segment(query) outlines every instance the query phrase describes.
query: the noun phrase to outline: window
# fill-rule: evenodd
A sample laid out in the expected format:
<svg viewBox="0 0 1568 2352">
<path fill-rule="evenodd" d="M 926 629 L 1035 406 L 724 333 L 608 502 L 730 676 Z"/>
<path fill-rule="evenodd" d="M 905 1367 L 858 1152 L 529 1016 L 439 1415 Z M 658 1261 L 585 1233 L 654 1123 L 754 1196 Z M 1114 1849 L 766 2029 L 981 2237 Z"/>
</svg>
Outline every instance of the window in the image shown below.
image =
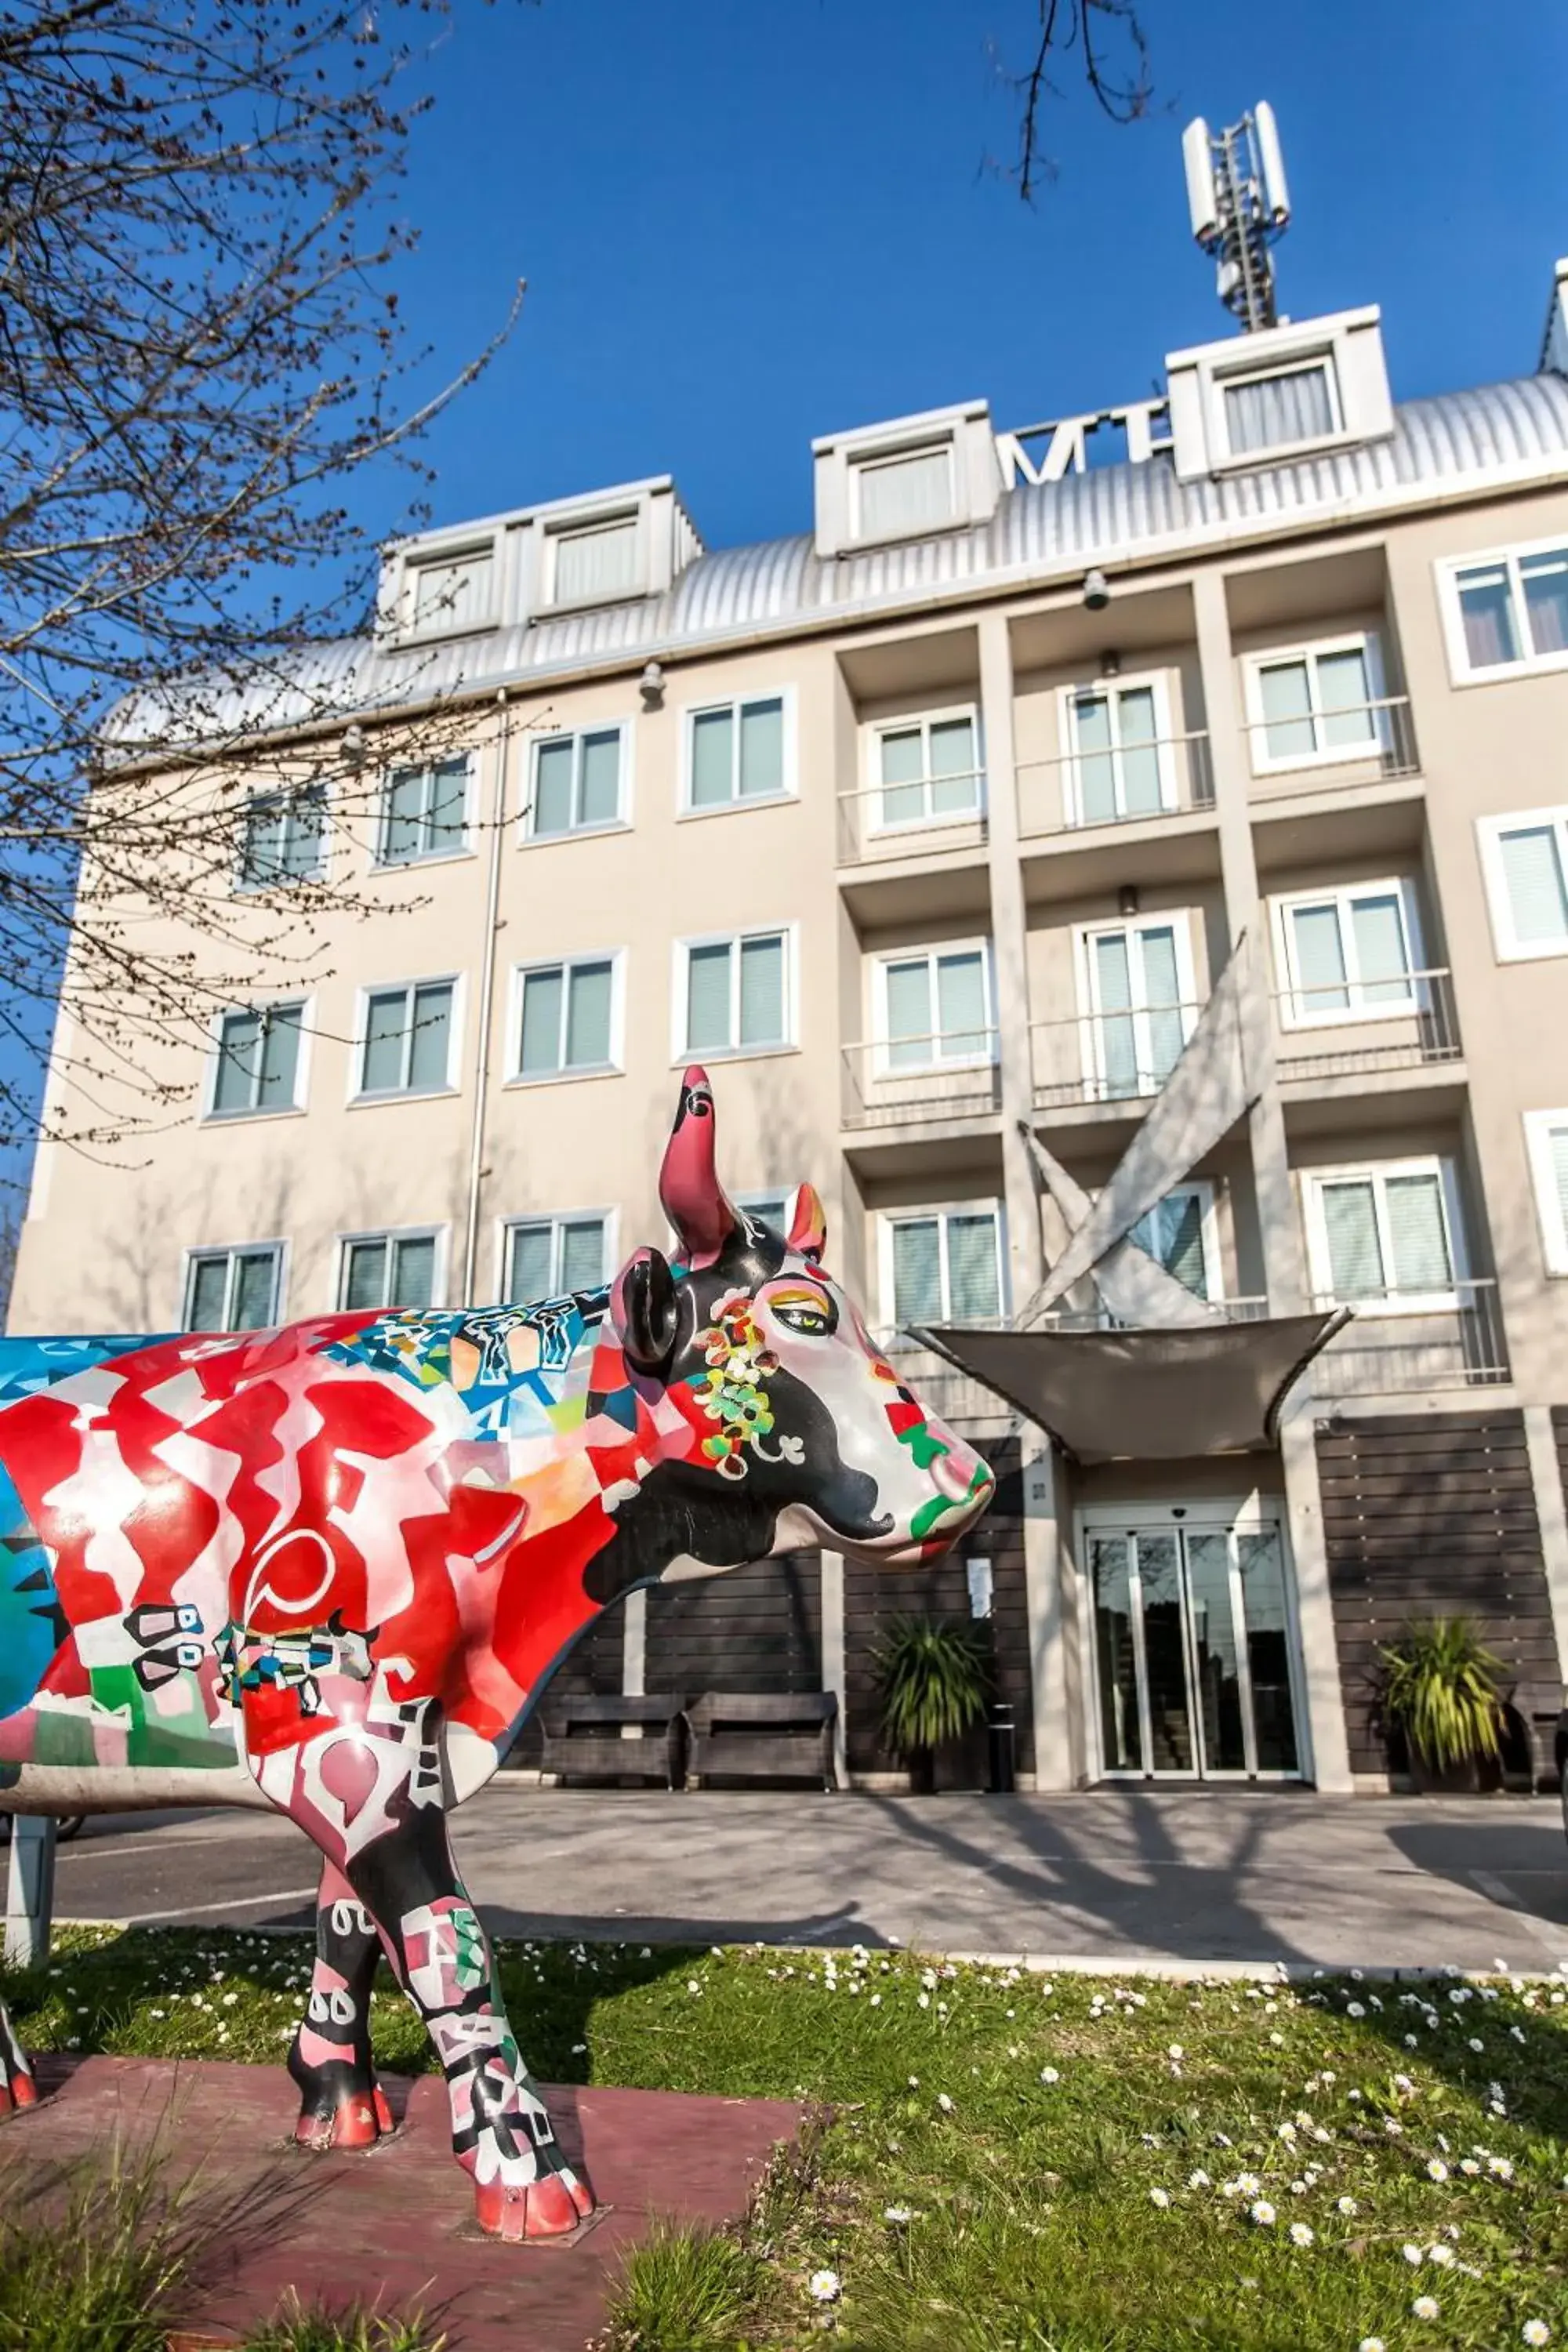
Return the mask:
<svg viewBox="0 0 1568 2352">
<path fill-rule="evenodd" d="M 279 1305 L 282 1245 L 279 1242 L 237 1247 L 192 1251 L 187 1257 L 183 1328 L 191 1331 L 235 1331 L 268 1328 L 276 1322 Z"/>
<path fill-rule="evenodd" d="M 384 791 L 378 862 L 384 866 L 403 865 L 458 853 L 467 847 L 468 757 L 459 756 L 424 767 L 394 772 Z"/>
<path fill-rule="evenodd" d="M 793 1041 L 790 933 L 778 929 L 682 944 L 678 950 L 676 1059 L 693 1054 L 742 1054 L 779 1047 Z"/>
<path fill-rule="evenodd" d="M 1497 954 L 1503 961 L 1568 953 L 1568 808 L 1558 806 L 1482 822 L 1479 830 L 1482 861 L 1488 887 Z"/>
<path fill-rule="evenodd" d="M 1254 769 L 1259 771 L 1367 758 L 1384 747 L 1380 711 L 1381 680 L 1373 642 L 1361 637 L 1249 658 L 1246 670 Z"/>
<path fill-rule="evenodd" d="M 296 793 L 277 792 L 252 796 L 247 803 L 240 861 L 240 887 L 246 888 L 275 887 L 295 881 L 318 879 L 323 871 L 326 795 L 324 784 L 315 784 Z"/>
<path fill-rule="evenodd" d="M 533 746 L 532 783 L 526 827 L 530 837 L 536 839 L 614 826 L 623 822 L 622 790 L 624 730 L 619 724 L 543 739 Z"/>
<path fill-rule="evenodd" d="M 1185 916 L 1148 919 L 1082 931 L 1079 940 L 1080 990 L 1088 1013 L 1084 1048 L 1085 1078 L 1095 1098 L 1133 1098 L 1159 1093 L 1184 1047 L 1195 1013 L 1189 925 Z"/>
<path fill-rule="evenodd" d="M 616 956 L 606 954 L 566 960 L 519 971 L 518 1057 L 514 1075 L 524 1079 L 541 1079 L 608 1070 L 618 1066 Z"/>
<path fill-rule="evenodd" d="M 978 814 L 981 804 L 981 781 L 976 713 L 972 709 L 928 714 L 918 719 L 877 726 L 872 731 L 874 783 L 880 788 L 874 798 L 875 827 L 881 829 L 946 823 Z"/>
<path fill-rule="evenodd" d="M 1524 1123 L 1547 1270 L 1552 1275 L 1568 1275 L 1568 1110 L 1543 1110 L 1526 1113 Z"/>
<path fill-rule="evenodd" d="M 690 810 L 726 806 L 743 801 L 780 796 L 794 787 L 786 782 L 784 698 L 778 695 L 722 703 L 688 713 L 686 807 Z"/>
<path fill-rule="evenodd" d="M 1214 1230 L 1213 1187 L 1202 1182 L 1175 1188 L 1131 1228 L 1127 1236 L 1198 1297 L 1210 1301 L 1223 1297 L 1216 1236 Z"/>
<path fill-rule="evenodd" d="M 1406 883 L 1388 880 L 1289 898 L 1275 903 L 1276 941 L 1283 989 L 1280 1015 L 1287 1027 L 1383 1018 L 1417 1010 L 1414 909 Z"/>
<path fill-rule="evenodd" d="M 953 453 L 951 439 L 881 455 L 858 457 L 851 460 L 853 537 L 868 541 L 880 541 L 942 529 L 954 519 Z"/>
<path fill-rule="evenodd" d="M 359 1088 L 362 1097 L 435 1093 L 449 1087 L 453 1037 L 455 983 L 449 980 L 374 991 L 366 996 Z"/>
<path fill-rule="evenodd" d="M 607 1282 L 609 1270 L 609 1215 L 603 1212 L 525 1218 L 509 1223 L 504 1229 L 503 1290 L 507 1301 L 525 1303 L 596 1289 Z"/>
<path fill-rule="evenodd" d="M 1175 806 L 1175 786 L 1168 755 L 1168 734 L 1163 689 L 1152 680 L 1068 691 L 1063 698 L 1069 758 L 1067 765 L 1068 822 L 1074 825 L 1095 825 L 1157 814 Z"/>
<path fill-rule="evenodd" d="M 230 1117 L 299 1108 L 300 1035 L 305 1005 L 295 1002 L 226 1013 L 221 1020 L 209 1116 Z"/>
<path fill-rule="evenodd" d="M 879 1038 L 883 1075 L 991 1060 L 994 1045 L 988 950 L 981 942 L 884 959 L 879 962 Z"/>
<path fill-rule="evenodd" d="M 432 1231 L 372 1234 L 346 1238 L 341 1243 L 338 1306 L 342 1311 L 428 1308 L 435 1301 L 438 1234 Z"/>
<path fill-rule="evenodd" d="M 548 542 L 551 552 L 550 603 L 560 605 L 608 602 L 640 594 L 637 517 L 634 514 L 606 518 L 550 532 Z"/>
<path fill-rule="evenodd" d="M 735 1204 L 756 1221 L 767 1226 L 782 1238 L 787 1235 L 787 1219 L 792 1193 L 785 1192 L 745 1192 L 735 1196 Z"/>
<path fill-rule="evenodd" d="M 1308 1178 L 1308 1240 L 1315 1289 L 1322 1297 L 1342 1303 L 1385 1301 L 1393 1311 L 1417 1311 L 1455 1307 L 1457 1217 L 1448 1165 L 1430 1159 L 1311 1174 Z"/>
<path fill-rule="evenodd" d="M 882 1290 L 895 1325 L 998 1320 L 1002 1313 L 1002 1281 L 999 1214 L 994 1203 L 979 1203 L 917 1214 L 883 1218 Z"/>
<path fill-rule="evenodd" d="M 1325 354 L 1254 376 L 1221 378 L 1228 449 L 1235 457 L 1329 438 L 1342 429 L 1335 370 L 1331 355 Z"/>
<path fill-rule="evenodd" d="M 493 551 L 488 546 L 409 565 L 405 575 L 404 626 L 411 634 L 443 634 L 489 625 L 491 620 Z"/>
<path fill-rule="evenodd" d="M 1555 667 L 1568 661 L 1568 542 L 1531 544 L 1479 561 L 1447 566 L 1441 575 L 1452 662 L 1456 678 L 1484 677 L 1507 670 Z"/>
</svg>

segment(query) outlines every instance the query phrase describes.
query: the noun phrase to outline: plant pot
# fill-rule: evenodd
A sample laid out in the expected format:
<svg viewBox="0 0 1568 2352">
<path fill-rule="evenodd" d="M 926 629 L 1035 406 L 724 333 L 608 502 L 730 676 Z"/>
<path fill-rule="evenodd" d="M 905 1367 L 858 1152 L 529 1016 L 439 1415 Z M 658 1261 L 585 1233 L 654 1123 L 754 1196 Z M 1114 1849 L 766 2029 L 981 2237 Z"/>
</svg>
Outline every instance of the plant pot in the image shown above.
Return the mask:
<svg viewBox="0 0 1568 2352">
<path fill-rule="evenodd" d="M 913 1750 L 909 1754 L 908 1764 L 910 1794 L 918 1796 L 928 1796 L 935 1794 L 936 1776 L 935 1752 L 929 1748 Z"/>
<path fill-rule="evenodd" d="M 1413 1747 L 1409 1753 L 1409 1769 L 1413 1785 L 1417 1793 L 1471 1795 L 1479 1793 L 1481 1786 L 1480 1760 L 1472 1756 L 1441 1767 L 1433 1765 Z"/>
</svg>

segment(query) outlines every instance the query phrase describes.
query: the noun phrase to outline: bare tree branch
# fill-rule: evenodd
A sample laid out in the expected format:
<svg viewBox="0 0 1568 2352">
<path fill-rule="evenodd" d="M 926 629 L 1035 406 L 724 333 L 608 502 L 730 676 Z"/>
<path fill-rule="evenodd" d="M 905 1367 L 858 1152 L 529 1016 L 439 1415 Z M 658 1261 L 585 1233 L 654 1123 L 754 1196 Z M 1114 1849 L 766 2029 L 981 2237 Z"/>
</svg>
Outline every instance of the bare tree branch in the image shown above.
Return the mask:
<svg viewBox="0 0 1568 2352">
<path fill-rule="evenodd" d="M 1037 25 L 1032 59 L 1022 72 L 999 65 L 1020 106 L 1016 156 L 1008 170 L 1025 203 L 1033 203 L 1042 180 L 1054 180 L 1058 167 L 1043 148 L 1043 111 L 1047 100 L 1063 100 L 1068 93 L 1057 72 L 1069 59 L 1098 105 L 1114 121 L 1127 124 L 1147 114 L 1152 96 L 1149 50 L 1137 0 L 1035 0 Z"/>
</svg>

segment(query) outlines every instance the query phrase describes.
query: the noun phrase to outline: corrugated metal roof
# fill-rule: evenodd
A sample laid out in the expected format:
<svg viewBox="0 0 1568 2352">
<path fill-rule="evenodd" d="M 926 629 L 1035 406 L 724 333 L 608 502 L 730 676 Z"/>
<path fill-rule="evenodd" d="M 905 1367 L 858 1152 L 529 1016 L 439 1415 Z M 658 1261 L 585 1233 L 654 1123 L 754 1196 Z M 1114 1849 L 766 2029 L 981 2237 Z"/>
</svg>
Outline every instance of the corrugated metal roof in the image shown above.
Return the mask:
<svg viewBox="0 0 1568 2352">
<path fill-rule="evenodd" d="M 1400 404 L 1391 438 L 1345 451 L 1213 479 L 1179 482 L 1169 457 L 1107 467 L 1005 494 L 988 525 L 850 556 L 817 558 L 810 534 L 698 556 L 666 594 L 412 650 L 383 650 L 366 635 L 323 645 L 300 656 L 291 679 L 247 688 L 211 683 L 161 701 L 141 697 L 117 712 L 111 731 L 121 743 L 197 733 L 205 741 L 509 686 L 542 685 L 584 669 L 673 656 L 731 639 L 861 616 L 964 592 L 1156 557 L 1207 537 L 1267 535 L 1321 514 L 1377 506 L 1423 488 L 1460 488 L 1505 467 L 1568 472 L 1568 380 L 1550 373 Z"/>
</svg>

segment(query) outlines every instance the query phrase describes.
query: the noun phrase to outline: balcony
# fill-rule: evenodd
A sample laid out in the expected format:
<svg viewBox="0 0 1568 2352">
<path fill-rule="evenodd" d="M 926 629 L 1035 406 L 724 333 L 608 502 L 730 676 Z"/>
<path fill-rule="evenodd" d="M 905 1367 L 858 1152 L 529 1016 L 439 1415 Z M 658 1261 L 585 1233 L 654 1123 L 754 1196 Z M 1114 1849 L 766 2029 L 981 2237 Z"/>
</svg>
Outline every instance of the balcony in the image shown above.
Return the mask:
<svg viewBox="0 0 1568 2352">
<path fill-rule="evenodd" d="M 1345 1302 L 1354 1305 L 1353 1319 L 1316 1360 L 1311 1374 L 1315 1400 L 1321 1404 L 1361 1396 L 1417 1393 L 1507 1384 L 1511 1375 L 1495 1280 L 1456 1282 L 1449 1303 L 1436 1305 L 1394 1292 L 1361 1301 L 1342 1302 L 1329 1295 L 1314 1298 L 1313 1307 L 1326 1312 Z"/>
<path fill-rule="evenodd" d="M 1182 1002 L 1089 1013 L 1030 1023 L 1034 1108 L 1042 1111 L 1086 1105 L 1140 1107 L 1160 1093 L 1202 1011 L 1201 1003 Z"/>
<path fill-rule="evenodd" d="M 1252 778 L 1249 795 L 1256 802 L 1342 792 L 1419 775 L 1420 766 L 1408 697 L 1386 697 L 1319 712 L 1245 719 Z"/>
<path fill-rule="evenodd" d="M 1004 1433 L 1020 1419 L 1012 1406 L 983 1383 L 912 1339 L 907 1331 L 895 1326 L 871 1331 L 871 1340 L 927 1411 L 968 1436 Z"/>
<path fill-rule="evenodd" d="M 879 783 L 839 792 L 837 812 L 837 859 L 840 866 L 905 865 L 913 860 L 936 860 L 984 847 L 987 838 L 984 772 L 979 769 L 903 782 Z"/>
<path fill-rule="evenodd" d="M 1196 730 L 1100 749 L 1084 748 L 1018 764 L 1016 772 L 1020 839 L 1034 840 L 1058 835 L 1101 836 L 1117 826 L 1152 824 L 1214 811 L 1215 798 L 1207 731 Z"/>
<path fill-rule="evenodd" d="M 864 1131 L 982 1119 L 995 1114 L 1000 1107 L 996 1029 L 988 1028 L 851 1044 L 841 1046 L 843 1124 L 845 1130 Z"/>
<path fill-rule="evenodd" d="M 1453 1065 L 1462 1056 L 1450 971 L 1446 968 L 1435 968 L 1368 982 L 1337 982 L 1285 991 L 1275 994 L 1278 1078 L 1311 1085 Z"/>
</svg>

